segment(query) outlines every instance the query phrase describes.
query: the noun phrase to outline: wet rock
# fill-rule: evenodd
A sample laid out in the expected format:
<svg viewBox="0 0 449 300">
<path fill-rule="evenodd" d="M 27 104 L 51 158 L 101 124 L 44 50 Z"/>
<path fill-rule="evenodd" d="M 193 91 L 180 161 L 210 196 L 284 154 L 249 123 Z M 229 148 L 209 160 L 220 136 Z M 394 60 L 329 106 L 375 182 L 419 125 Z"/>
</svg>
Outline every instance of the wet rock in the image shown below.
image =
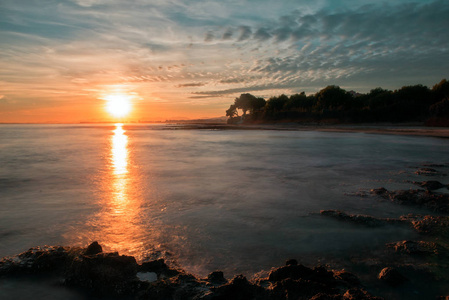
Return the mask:
<svg viewBox="0 0 449 300">
<path fill-rule="evenodd" d="M 372 189 L 371 188 L 370 193 L 376 195 L 383 195 L 387 193 L 388 192 L 384 187 L 380 187 L 382 188 Z"/>
<path fill-rule="evenodd" d="M 357 277 L 344 271 L 332 272 L 323 267 L 309 268 L 299 264 L 295 259 L 288 260 L 285 266 L 271 271 L 268 278 L 258 281 L 250 282 L 242 275 L 237 276 L 228 284 L 222 272 L 217 271 L 210 274 L 206 280 L 202 280 L 181 270 L 172 270 L 162 259 L 151 261 L 138 265 L 134 257 L 110 253 L 99 252 L 100 245 L 96 243 L 90 247 L 84 248 L 55 247 L 33 248 L 19 255 L 9 258 L 5 258 L 0 261 L 0 275 L 7 276 L 11 274 L 27 274 L 32 270 L 37 273 L 47 271 L 52 275 L 64 275 L 66 285 L 72 288 L 79 288 L 93 296 L 103 299 L 128 297 L 134 299 L 232 299 L 268 299 L 272 300 L 281 299 L 345 299 L 343 293 L 349 287 L 353 287 L 359 283 Z M 220 285 L 210 285 L 215 283 Z"/>
<path fill-rule="evenodd" d="M 45 272 L 63 272 L 65 266 L 69 259 L 69 248 L 58 246 L 45 246 L 43 247 L 34 247 L 16 256 L 10 257 L 6 257 L 0 260 L 0 275 L 17 274 L 27 274 Z"/>
<path fill-rule="evenodd" d="M 298 265 L 298 261 L 295 259 L 290 259 L 286 261 L 286 266 L 294 265 Z"/>
<path fill-rule="evenodd" d="M 357 276 L 356 276 L 353 274 L 344 270 L 340 271 L 334 271 L 334 278 L 341 283 L 339 284 L 344 283 L 344 285 L 353 287 L 354 286 L 359 286 L 361 283 Z"/>
<path fill-rule="evenodd" d="M 393 268 L 389 267 L 385 267 L 387 268 L 382 269 L 378 276 L 378 278 L 386 283 L 391 286 L 398 286 L 406 282 L 408 279 L 404 276 L 397 270 Z"/>
<path fill-rule="evenodd" d="M 313 270 L 302 265 L 287 265 L 289 266 L 282 267 L 274 270 L 270 272 L 269 277 L 269 281 L 276 282 L 274 281 L 279 281 L 290 278 L 291 279 L 305 279 L 311 277 L 313 274 Z"/>
<path fill-rule="evenodd" d="M 426 181 L 418 182 L 414 181 L 416 182 L 411 182 L 414 184 L 424 188 L 429 191 L 440 189 L 444 187 L 446 187 L 448 186 L 441 183 L 438 181 Z"/>
<path fill-rule="evenodd" d="M 66 285 L 87 288 L 98 294 L 126 294 L 131 292 L 137 279 L 137 262 L 133 256 L 118 255 L 118 253 L 100 253 L 93 256 L 82 255 L 74 259 L 67 270 L 65 282 Z"/>
<path fill-rule="evenodd" d="M 243 275 L 239 275 L 234 277 L 230 283 L 210 290 L 213 292 L 203 299 L 225 300 L 230 299 L 240 300 L 255 299 L 267 299 L 267 293 L 265 289 L 257 285 L 251 284 Z"/>
<path fill-rule="evenodd" d="M 378 195 L 386 199 L 388 199 L 399 204 L 408 205 L 424 206 L 435 211 L 449 213 L 449 195 L 447 194 L 437 193 L 419 189 L 402 190 L 390 191 L 380 188 L 381 189 L 371 190 L 373 194 Z"/>
<path fill-rule="evenodd" d="M 169 268 L 165 263 L 164 259 L 158 259 L 151 261 L 142 263 L 138 268 L 140 272 L 153 272 L 157 274 L 159 276 L 163 275 L 167 277 L 173 277 L 178 275 L 179 271 Z"/>
<path fill-rule="evenodd" d="M 337 210 L 321 210 L 320 213 L 321 215 L 331 217 L 341 221 L 358 224 L 358 225 L 362 225 L 368 227 L 375 227 L 386 226 L 384 225 L 395 223 L 395 224 L 402 223 L 402 221 L 397 219 L 377 218 L 371 216 L 365 215 L 358 215 L 360 214 L 353 215 L 347 214 L 344 212 Z"/>
<path fill-rule="evenodd" d="M 348 289 L 343 296 L 343 299 L 346 300 L 382 300 L 383 298 L 373 296 L 364 290 L 360 289 Z"/>
<path fill-rule="evenodd" d="M 394 248 L 395 252 L 405 254 L 422 256 L 435 255 L 447 255 L 447 250 L 442 246 L 438 244 L 433 242 L 419 241 L 399 241 L 401 242 L 387 244 L 387 247 Z"/>
<path fill-rule="evenodd" d="M 95 242 L 91 243 L 86 249 L 85 253 L 83 254 L 88 255 L 95 255 L 103 252 L 101 245 L 100 246 L 96 240 Z"/>
<path fill-rule="evenodd" d="M 272 289 L 272 298 L 277 299 L 309 299 L 315 296 L 320 295 L 322 298 L 324 294 L 329 295 L 333 295 L 338 294 L 338 290 L 335 287 L 326 285 L 326 284 L 310 280 L 300 279 L 296 280 L 289 278 L 275 283 Z"/>
<path fill-rule="evenodd" d="M 227 281 L 224 277 L 224 276 L 223 272 L 219 271 L 215 271 L 211 273 L 210 273 L 207 278 L 208 281 L 213 284 L 219 284 L 226 283 Z"/>
<path fill-rule="evenodd" d="M 309 299 L 312 300 L 342 300 L 343 298 L 343 296 L 338 294 L 334 295 L 324 294 L 325 293 L 320 293 Z"/>
<path fill-rule="evenodd" d="M 445 238 L 449 238 L 449 216 L 432 216 L 426 215 L 428 216 L 405 216 L 402 218 L 408 218 L 414 230 L 422 234 L 437 236 Z"/>
<path fill-rule="evenodd" d="M 435 176 L 439 175 L 442 176 L 446 176 L 446 174 L 442 173 L 435 169 L 427 167 L 423 168 L 419 168 L 416 172 L 415 170 L 415 174 L 419 175 L 430 176 Z"/>
</svg>

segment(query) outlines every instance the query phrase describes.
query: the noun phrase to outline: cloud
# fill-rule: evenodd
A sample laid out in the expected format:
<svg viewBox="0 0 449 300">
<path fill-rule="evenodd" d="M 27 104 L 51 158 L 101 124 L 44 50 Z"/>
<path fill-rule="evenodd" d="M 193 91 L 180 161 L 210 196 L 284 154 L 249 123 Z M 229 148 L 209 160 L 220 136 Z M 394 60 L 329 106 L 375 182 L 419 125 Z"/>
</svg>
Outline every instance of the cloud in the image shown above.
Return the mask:
<svg viewBox="0 0 449 300">
<path fill-rule="evenodd" d="M 256 40 L 265 41 L 271 38 L 271 34 L 264 28 L 260 28 L 255 32 L 254 37 Z"/>
<path fill-rule="evenodd" d="M 215 37 L 214 38 L 214 33 L 212 31 L 208 31 L 205 37 L 204 41 L 207 42 L 211 42 L 213 41 Z"/>
<path fill-rule="evenodd" d="M 229 28 L 223 33 L 222 38 L 222 40 L 230 40 L 232 38 L 233 34 L 233 30 L 230 28 Z"/>
<path fill-rule="evenodd" d="M 449 62 L 449 41 L 447 37 L 449 2 L 444 0 L 402 0 L 386 3 L 373 0 L 356 1 L 352 0 L 334 1 L 316 0 L 275 2 L 265 0 L 217 1 L 193 0 L 188 3 L 180 0 L 136 0 L 131 4 L 118 0 L 60 0 L 56 6 L 52 1 L 42 1 L 38 7 L 9 0 L 3 0 L 0 12 L 2 23 L 0 30 L 0 76 L 2 83 L 0 93 L 11 99 L 19 96 L 32 99 L 39 90 L 43 99 L 47 96 L 56 98 L 54 91 L 75 94 L 89 87 L 91 93 L 115 84 L 125 84 L 132 90 L 148 94 L 154 93 L 170 102 L 223 96 L 246 92 L 288 92 L 301 88 L 311 91 L 333 83 L 363 92 L 377 86 L 393 89 L 408 84 L 433 84 L 448 76 Z M 201 93 L 191 94 L 194 87 Z M 29 91 L 29 96 L 23 96 L 24 91 Z"/>
<path fill-rule="evenodd" d="M 239 28 L 240 34 L 237 40 L 239 42 L 246 40 L 250 38 L 252 34 L 252 30 L 251 27 L 247 26 L 240 26 Z"/>
<path fill-rule="evenodd" d="M 206 83 L 186 83 L 184 84 L 180 84 L 176 86 L 180 88 L 185 87 L 198 87 L 206 85 Z"/>
</svg>

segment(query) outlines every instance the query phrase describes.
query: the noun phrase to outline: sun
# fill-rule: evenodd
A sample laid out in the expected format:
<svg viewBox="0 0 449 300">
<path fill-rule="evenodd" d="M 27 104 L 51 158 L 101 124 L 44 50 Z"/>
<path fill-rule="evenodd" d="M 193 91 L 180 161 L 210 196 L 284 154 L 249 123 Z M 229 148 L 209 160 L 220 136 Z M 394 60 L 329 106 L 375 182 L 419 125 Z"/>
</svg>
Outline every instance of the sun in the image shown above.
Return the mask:
<svg viewBox="0 0 449 300">
<path fill-rule="evenodd" d="M 112 94 L 107 96 L 103 99 L 107 100 L 106 107 L 107 111 L 113 116 L 119 118 L 126 116 L 131 110 L 131 97 L 127 95 L 123 94 Z"/>
</svg>

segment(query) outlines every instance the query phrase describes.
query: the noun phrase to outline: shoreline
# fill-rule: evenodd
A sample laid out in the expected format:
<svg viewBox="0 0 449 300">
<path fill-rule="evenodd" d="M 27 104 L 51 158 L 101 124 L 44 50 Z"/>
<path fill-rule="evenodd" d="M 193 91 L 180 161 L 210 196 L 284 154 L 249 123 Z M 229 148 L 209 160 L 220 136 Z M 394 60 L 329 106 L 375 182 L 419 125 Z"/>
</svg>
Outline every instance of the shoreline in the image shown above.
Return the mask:
<svg viewBox="0 0 449 300">
<path fill-rule="evenodd" d="M 328 124 L 320 125 L 306 125 L 291 123 L 279 124 L 241 125 L 224 125 L 232 129 L 266 130 L 295 131 L 319 131 L 323 132 L 352 133 L 383 134 L 394 135 L 417 136 L 445 138 L 449 138 L 449 128 L 443 127 L 428 127 L 416 124 L 406 124 L 402 125 L 390 124 L 386 125 L 370 124 L 326 125 Z"/>
</svg>

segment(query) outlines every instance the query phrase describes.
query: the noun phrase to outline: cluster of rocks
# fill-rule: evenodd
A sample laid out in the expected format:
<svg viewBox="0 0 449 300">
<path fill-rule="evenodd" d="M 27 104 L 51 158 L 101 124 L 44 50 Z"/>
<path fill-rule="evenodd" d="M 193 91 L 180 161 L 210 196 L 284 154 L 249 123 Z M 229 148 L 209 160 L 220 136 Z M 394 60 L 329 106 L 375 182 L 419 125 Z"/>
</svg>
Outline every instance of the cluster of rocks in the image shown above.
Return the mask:
<svg viewBox="0 0 449 300">
<path fill-rule="evenodd" d="M 426 190 L 418 189 L 403 190 L 389 191 L 383 187 L 375 189 L 370 190 L 370 194 L 380 196 L 385 199 L 387 199 L 399 204 L 407 205 L 411 205 L 422 206 L 438 212 L 449 213 L 449 196 L 448 194 L 433 192 L 427 184 Z M 429 182 L 419 183 L 423 185 Z"/>
<path fill-rule="evenodd" d="M 332 271 L 322 267 L 309 268 L 300 264 L 295 260 L 288 260 L 285 266 L 272 270 L 267 278 L 260 278 L 250 281 L 241 274 L 228 281 L 221 272 L 213 272 L 206 279 L 198 278 L 181 270 L 171 268 L 161 259 L 138 264 L 134 257 L 112 253 L 105 253 L 96 241 L 86 248 L 50 246 L 33 248 L 14 257 L 4 258 L 0 261 L 0 277 L 10 277 L 26 274 L 51 274 L 64 277 L 64 285 L 70 288 L 80 289 L 92 295 L 103 297 L 124 295 L 136 299 L 201 299 L 208 300 L 231 299 L 265 299 L 269 300 L 286 299 L 381 299 L 371 295 L 363 289 L 359 280 L 355 275 L 345 271 Z"/>
</svg>

